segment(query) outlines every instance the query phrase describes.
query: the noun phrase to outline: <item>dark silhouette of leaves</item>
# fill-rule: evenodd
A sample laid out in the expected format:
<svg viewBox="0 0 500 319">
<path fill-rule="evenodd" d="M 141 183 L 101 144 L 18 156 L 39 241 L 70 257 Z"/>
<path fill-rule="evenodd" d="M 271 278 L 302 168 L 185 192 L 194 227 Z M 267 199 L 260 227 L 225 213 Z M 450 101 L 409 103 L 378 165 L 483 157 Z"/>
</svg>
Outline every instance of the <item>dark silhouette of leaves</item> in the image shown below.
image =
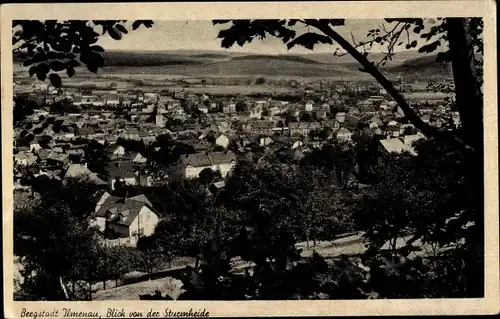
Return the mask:
<svg viewBox="0 0 500 319">
<path fill-rule="evenodd" d="M 71 77 L 75 74 L 75 71 L 73 67 L 69 66 L 67 68 L 67 73 L 68 77 L 72 78 Z"/>
<path fill-rule="evenodd" d="M 112 27 L 108 29 L 108 32 L 111 37 L 116 40 L 120 40 L 122 39 L 122 35 L 120 31 L 116 27 Z"/>
<path fill-rule="evenodd" d="M 299 36 L 287 44 L 288 49 L 292 48 L 296 45 L 300 45 L 310 50 L 313 50 L 315 45 L 319 43 L 327 44 L 331 44 L 333 43 L 332 39 L 326 36 L 311 32 L 309 32 Z"/>
<path fill-rule="evenodd" d="M 38 63 L 46 60 L 47 59 L 46 54 L 42 51 L 43 52 L 39 52 L 34 55 L 32 61 L 34 63 Z"/>
<path fill-rule="evenodd" d="M 52 73 L 49 75 L 49 79 L 51 83 L 54 87 L 59 88 L 61 87 L 61 79 L 59 75 L 54 73 Z"/>
<path fill-rule="evenodd" d="M 90 63 L 87 64 L 87 68 L 90 72 L 95 73 L 99 72 L 98 71 L 98 66 L 96 64 L 88 62 Z"/>
<path fill-rule="evenodd" d="M 54 20 L 41 21 L 29 20 L 19 20 L 14 23 L 19 30 L 13 31 L 12 37 L 18 48 L 14 49 L 14 58 L 21 60 L 24 66 L 36 65 L 44 62 L 48 64 L 53 71 L 60 72 L 70 67 L 74 68 L 80 65 L 79 61 L 86 65 L 88 69 L 95 73 L 99 67 L 104 67 L 104 61 L 101 56 L 96 56 L 91 53 L 101 53 L 105 51 L 101 46 L 95 45 L 101 35 L 96 32 L 96 27 L 102 27 L 105 35 L 107 31 L 113 39 L 117 40 L 121 39 L 123 35 L 128 33 L 123 24 L 124 20 L 95 20 L 91 21 L 77 20 L 58 21 Z M 40 70 L 37 65 L 37 69 L 30 68 L 30 75 L 37 74 L 37 78 L 42 81 L 46 79 L 48 71 L 43 66 Z M 148 28 L 152 26 L 154 22 L 147 20 L 139 20 L 133 23 L 137 29 L 141 24 Z M 73 76 L 75 70 L 67 72 L 69 77 Z"/>
<path fill-rule="evenodd" d="M 37 67 L 36 66 L 32 66 L 31 68 L 30 66 L 29 72 L 29 76 L 32 77 L 35 73 L 36 75 L 37 69 Z"/>
<path fill-rule="evenodd" d="M 46 63 L 42 63 L 37 66 L 37 70 L 36 71 L 37 77 L 40 81 L 44 81 L 46 78 L 47 73 L 51 70 L 50 69 L 49 67 Z"/>
<path fill-rule="evenodd" d="M 102 52 L 106 51 L 100 46 L 96 45 L 95 46 L 91 46 L 90 49 L 95 52 Z"/>
<path fill-rule="evenodd" d="M 125 34 L 128 34 L 128 32 L 124 26 L 120 24 L 117 24 L 116 27 L 118 30 Z"/>
<path fill-rule="evenodd" d="M 421 53 L 430 53 L 434 51 L 441 45 L 441 41 L 440 40 L 436 40 L 436 41 L 430 43 L 423 46 L 419 48 L 418 52 Z"/>
<path fill-rule="evenodd" d="M 62 71 L 66 69 L 66 64 L 59 61 L 52 61 L 50 64 L 50 69 L 57 72 Z"/>
</svg>

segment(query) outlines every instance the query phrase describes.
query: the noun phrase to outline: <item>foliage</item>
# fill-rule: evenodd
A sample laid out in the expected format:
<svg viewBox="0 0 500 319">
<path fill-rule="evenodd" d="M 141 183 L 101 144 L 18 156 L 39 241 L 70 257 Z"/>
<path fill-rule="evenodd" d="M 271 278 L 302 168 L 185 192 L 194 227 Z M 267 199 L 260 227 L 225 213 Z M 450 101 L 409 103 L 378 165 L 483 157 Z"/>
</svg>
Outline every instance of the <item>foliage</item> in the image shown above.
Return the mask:
<svg viewBox="0 0 500 319">
<path fill-rule="evenodd" d="M 41 192 L 41 200 L 39 206 L 14 212 L 14 251 L 16 255 L 22 258 L 25 278 L 28 278 L 26 285 L 33 283 L 29 278 L 33 276 L 44 276 L 51 281 L 57 280 L 61 277 L 87 276 L 82 273 L 75 273 L 75 265 L 87 261 L 90 255 L 96 253 L 95 238 L 95 233 L 93 229 L 89 228 L 90 214 L 93 210 L 94 196 L 96 188 L 84 180 L 70 180 L 64 185 L 54 185 L 37 188 Z"/>
<path fill-rule="evenodd" d="M 299 120 L 303 122 L 311 122 L 313 119 L 311 113 L 307 112 L 306 113 L 305 111 L 300 113 Z"/>
<path fill-rule="evenodd" d="M 85 157 L 84 159 L 87 164 L 88 169 L 93 172 L 97 174 L 104 180 L 106 180 L 108 175 L 108 169 L 107 171 L 109 160 L 109 155 L 106 153 L 105 146 L 94 140 L 90 140 L 85 149 Z"/>
<path fill-rule="evenodd" d="M 34 20 L 14 20 L 12 34 L 13 51 L 22 62 L 24 67 L 29 67 L 29 76 L 35 75 L 41 81 L 49 80 L 54 87 L 59 88 L 62 82 L 60 74 L 65 71 L 70 79 L 75 73 L 75 69 L 81 65 L 85 65 L 90 72 L 97 73 L 98 69 L 103 67 L 105 63 L 101 53 L 105 51 L 101 46 L 94 44 L 107 33 L 112 38 L 116 40 L 122 39 L 123 34 L 127 34 L 128 30 L 125 26 L 126 20 L 95 20 L 91 21 L 79 20 L 69 20 L 65 21 L 51 20 L 42 21 Z M 132 30 L 136 30 L 142 25 L 149 28 L 154 24 L 150 20 L 138 20 L 133 22 L 131 26 Z"/>
<path fill-rule="evenodd" d="M 248 105 L 243 101 L 240 101 L 236 102 L 236 111 L 239 112 L 247 112 L 248 110 Z"/>
<path fill-rule="evenodd" d="M 210 168 L 204 168 L 199 174 L 199 181 L 203 184 L 209 184 L 215 180 L 217 178 L 221 178 L 221 174 L 220 171 L 214 171 Z"/>
<path fill-rule="evenodd" d="M 260 77 L 256 79 L 255 83 L 259 85 L 265 84 L 266 83 L 266 79 L 264 77 Z"/>
</svg>

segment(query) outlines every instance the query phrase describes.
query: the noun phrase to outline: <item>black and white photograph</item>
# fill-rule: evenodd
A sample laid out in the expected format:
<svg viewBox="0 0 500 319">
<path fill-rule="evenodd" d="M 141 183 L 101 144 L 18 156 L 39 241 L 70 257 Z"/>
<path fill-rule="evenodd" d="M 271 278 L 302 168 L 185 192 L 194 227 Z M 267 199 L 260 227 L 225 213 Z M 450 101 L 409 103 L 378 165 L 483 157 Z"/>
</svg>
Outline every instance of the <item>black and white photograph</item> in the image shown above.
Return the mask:
<svg viewBox="0 0 500 319">
<path fill-rule="evenodd" d="M 12 19 L 12 154 L 12 213 L 13 301 L 245 301 L 485 298 L 485 249 L 486 207 L 485 175 L 498 173 L 485 164 L 485 109 L 497 106 L 485 104 L 485 24 L 482 16 L 445 16 L 438 12 L 432 16 L 387 15 L 371 19 L 311 17 L 195 19 L 103 19 Z M 492 215 L 498 214 L 498 207 L 489 207 Z M 498 224 L 492 241 L 498 243 Z M 496 130 L 490 137 L 496 145 Z"/>
</svg>

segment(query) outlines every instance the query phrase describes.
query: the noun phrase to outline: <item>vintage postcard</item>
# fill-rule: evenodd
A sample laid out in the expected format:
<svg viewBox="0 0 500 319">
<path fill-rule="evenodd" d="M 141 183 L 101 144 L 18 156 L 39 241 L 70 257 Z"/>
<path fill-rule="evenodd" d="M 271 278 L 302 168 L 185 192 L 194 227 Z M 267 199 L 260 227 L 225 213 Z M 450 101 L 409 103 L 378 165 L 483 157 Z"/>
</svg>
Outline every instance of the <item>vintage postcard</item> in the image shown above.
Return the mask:
<svg viewBox="0 0 500 319">
<path fill-rule="evenodd" d="M 1 6 L 1 37 L 4 312 L 5 318 L 135 318 L 324 315 L 366 315 L 491 314 L 500 312 L 496 18 L 495 1 L 324 1 L 316 2 L 11 4 Z"/>
</svg>

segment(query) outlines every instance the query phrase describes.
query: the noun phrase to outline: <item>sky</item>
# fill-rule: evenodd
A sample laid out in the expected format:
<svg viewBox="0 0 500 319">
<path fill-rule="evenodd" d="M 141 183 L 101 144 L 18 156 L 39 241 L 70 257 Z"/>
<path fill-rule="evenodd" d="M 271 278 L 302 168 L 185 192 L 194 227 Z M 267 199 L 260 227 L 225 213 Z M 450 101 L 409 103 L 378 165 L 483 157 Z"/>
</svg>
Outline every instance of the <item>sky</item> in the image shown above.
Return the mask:
<svg viewBox="0 0 500 319">
<path fill-rule="evenodd" d="M 108 35 L 101 37 L 98 43 L 107 50 L 150 50 L 154 51 L 161 50 L 222 50 L 232 52 L 247 52 L 266 54 L 303 53 L 309 53 L 313 52 L 307 49 L 298 46 L 288 51 L 285 45 L 278 39 L 268 37 L 261 41 L 254 41 L 241 47 L 236 45 L 229 49 L 223 49 L 220 45 L 220 39 L 217 39 L 218 31 L 228 27 L 229 25 L 218 25 L 214 26 L 211 21 L 203 21 L 188 20 L 184 21 L 156 21 L 152 28 L 148 29 L 142 26 L 137 30 L 124 34 L 122 39 L 118 41 L 113 39 Z M 345 26 L 335 27 L 336 31 L 351 42 L 351 31 L 355 40 L 358 41 L 366 39 L 367 30 L 379 28 L 382 22 L 381 18 L 376 20 L 346 20 Z M 315 46 L 314 53 L 323 52 L 333 52 L 334 46 L 322 44 Z M 131 31 L 130 23 L 126 23 L 127 29 Z M 307 31 L 304 26 L 299 31 Z"/>
</svg>

